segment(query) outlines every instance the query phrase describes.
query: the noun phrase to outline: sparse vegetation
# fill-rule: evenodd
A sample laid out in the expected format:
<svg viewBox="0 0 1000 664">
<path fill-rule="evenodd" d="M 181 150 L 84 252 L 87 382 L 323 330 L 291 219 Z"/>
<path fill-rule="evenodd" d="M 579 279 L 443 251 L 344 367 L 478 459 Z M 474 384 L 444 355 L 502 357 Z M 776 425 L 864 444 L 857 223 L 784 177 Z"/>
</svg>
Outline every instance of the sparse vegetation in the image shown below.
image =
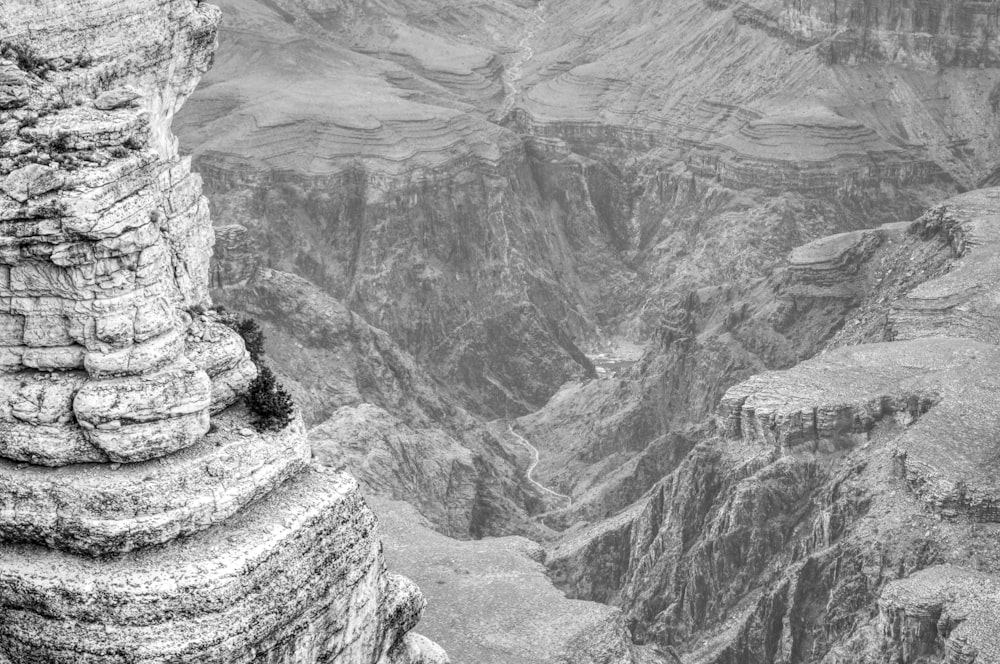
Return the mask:
<svg viewBox="0 0 1000 664">
<path fill-rule="evenodd" d="M 71 149 L 71 137 L 69 133 L 65 132 L 59 132 L 51 143 L 51 147 L 62 152 L 67 151 Z"/>
<path fill-rule="evenodd" d="M 222 316 L 222 321 L 241 336 L 252 360 L 259 365 L 263 363 L 265 337 L 259 324 L 255 319 L 248 317 L 240 317 L 221 308 L 218 310 Z"/>
<path fill-rule="evenodd" d="M 285 428 L 292 420 L 294 409 L 294 403 L 290 395 L 280 384 L 264 360 L 264 348 L 265 336 L 258 322 L 251 317 L 241 317 L 234 313 L 226 311 L 224 307 L 218 305 L 215 309 L 223 323 L 238 333 L 242 338 L 249 354 L 258 370 L 258 376 L 251 384 L 245 397 L 245 403 L 256 418 L 254 424 L 258 431 L 276 431 Z"/>
<path fill-rule="evenodd" d="M 17 43 L 4 43 L 0 44 L 0 54 L 14 60 L 20 69 L 38 76 L 44 78 L 49 69 L 49 65 L 47 61 L 39 55 L 29 43 L 25 42 Z"/>
<path fill-rule="evenodd" d="M 254 424 L 258 431 L 277 431 L 285 428 L 292 420 L 294 405 L 291 397 L 277 381 L 273 373 L 266 364 L 258 363 L 258 375 L 251 384 L 245 398 L 246 406 L 257 416 Z"/>
</svg>

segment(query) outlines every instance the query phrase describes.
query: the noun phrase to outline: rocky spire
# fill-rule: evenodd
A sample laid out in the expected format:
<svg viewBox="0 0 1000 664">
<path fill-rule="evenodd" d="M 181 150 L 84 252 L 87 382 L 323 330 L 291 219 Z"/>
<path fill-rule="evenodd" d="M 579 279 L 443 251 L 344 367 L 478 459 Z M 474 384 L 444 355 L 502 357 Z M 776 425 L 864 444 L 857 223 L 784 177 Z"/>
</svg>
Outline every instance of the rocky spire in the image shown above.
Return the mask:
<svg viewBox="0 0 1000 664">
<path fill-rule="evenodd" d="M 214 239 L 201 181 L 178 151 L 170 120 L 212 62 L 219 11 L 196 0 L 68 0 L 53 2 L 5 0 L 0 8 L 0 662 L 222 662 L 397 662 L 442 661 L 438 647 L 409 632 L 424 602 L 412 583 L 386 573 L 371 514 L 350 477 L 314 470 L 300 421 L 277 433 L 255 433 L 238 398 L 257 373 L 240 337 L 208 311 L 208 266 Z"/>
</svg>

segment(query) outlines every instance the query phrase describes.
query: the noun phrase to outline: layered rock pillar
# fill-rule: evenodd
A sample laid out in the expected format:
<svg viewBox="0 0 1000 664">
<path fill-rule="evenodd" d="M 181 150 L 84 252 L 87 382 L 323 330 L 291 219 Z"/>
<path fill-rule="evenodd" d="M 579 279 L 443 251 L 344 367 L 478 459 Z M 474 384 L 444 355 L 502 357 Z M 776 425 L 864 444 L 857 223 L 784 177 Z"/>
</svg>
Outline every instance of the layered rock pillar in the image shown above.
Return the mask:
<svg viewBox="0 0 1000 664">
<path fill-rule="evenodd" d="M 300 422 L 276 433 L 256 433 L 238 399 L 257 372 L 240 338 L 208 311 L 208 264 L 214 239 L 200 180 L 177 151 L 170 120 L 212 61 L 219 11 L 196 0 L 69 0 L 58 2 L 5 0 L 0 8 L 0 663 L 269 662 L 430 662 L 444 659 L 438 648 L 410 632 L 424 601 L 410 582 L 386 573 L 371 514 L 350 477 L 311 469 L 309 449 Z"/>
</svg>

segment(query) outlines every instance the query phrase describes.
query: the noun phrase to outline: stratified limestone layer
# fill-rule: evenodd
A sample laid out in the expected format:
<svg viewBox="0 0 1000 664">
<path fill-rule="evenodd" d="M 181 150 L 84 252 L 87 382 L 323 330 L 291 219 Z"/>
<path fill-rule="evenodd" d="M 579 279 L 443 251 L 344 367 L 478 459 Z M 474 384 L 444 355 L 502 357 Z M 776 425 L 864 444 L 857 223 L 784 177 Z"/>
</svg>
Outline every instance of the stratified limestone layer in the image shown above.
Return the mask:
<svg viewBox="0 0 1000 664">
<path fill-rule="evenodd" d="M 825 237 L 795 248 L 789 255 L 785 288 L 790 296 L 856 298 L 865 285 L 857 279 L 867 259 L 887 240 L 899 238 L 910 225 L 906 222 L 900 222 L 871 229 L 847 232 Z"/>
<path fill-rule="evenodd" d="M 213 236 L 200 178 L 191 172 L 190 160 L 179 157 L 169 121 L 210 63 L 220 13 L 214 7 L 189 0 L 147 0 L 109 4 L 95 0 L 43 4 L 13 0 L 0 10 L 0 231 L 0 367 L 18 394 L 0 405 L 0 456 L 49 466 L 98 461 L 141 462 L 194 445 L 207 430 L 209 415 L 233 403 L 255 374 L 238 338 L 211 330 L 211 321 L 193 321 L 190 312 L 208 304 L 208 266 Z M 45 382 L 38 380 L 37 371 L 52 373 Z M 184 354 L 190 350 L 198 359 L 192 364 Z"/>
<path fill-rule="evenodd" d="M 372 664 L 388 661 L 389 649 L 415 624 L 424 602 L 411 582 L 386 573 L 372 513 L 365 505 L 353 479 L 343 474 L 311 470 L 225 523 L 193 537 L 107 559 L 89 559 L 27 544 L 0 544 L 0 651 L 17 662 L 44 662 L 48 664 L 143 664 L 183 662 L 192 664 L 262 662 L 289 664 L 330 661 Z M 415 650 L 409 647 L 393 661 L 410 662 Z"/>
<path fill-rule="evenodd" d="M 850 190 L 872 182 L 892 183 L 898 185 L 925 181 L 936 175 L 939 169 L 928 160 L 916 158 L 912 153 L 889 143 L 864 124 L 837 115 L 825 109 L 806 109 L 798 113 L 775 115 L 753 120 L 741 126 L 737 132 L 709 142 L 693 151 L 690 160 L 691 168 L 699 174 L 718 178 L 725 186 L 735 189 L 757 187 L 777 193 L 792 191 L 831 193 Z"/>
<path fill-rule="evenodd" d="M 386 572 L 373 520 L 351 477 L 307 468 L 311 453 L 299 418 L 281 432 L 254 433 L 246 409 L 232 407 L 257 373 L 241 338 L 206 309 L 213 233 L 200 179 L 179 155 L 169 121 L 212 61 L 219 11 L 199 0 L 68 0 L 62 2 L 3 0 L 0 20 L 0 661 L 37 664 L 258 664 L 446 664 L 440 648 L 409 632 L 424 603 L 413 583 Z"/>
<path fill-rule="evenodd" d="M 921 571 L 905 579 L 891 582 L 885 587 L 879 600 L 879 622 L 885 641 L 882 652 L 897 654 L 902 662 L 943 661 L 947 664 L 975 664 L 1000 661 L 1000 577 L 976 571 L 947 566 L 936 566 Z M 922 657 L 936 657 L 926 661 Z"/>
<path fill-rule="evenodd" d="M 195 317 L 187 331 L 186 355 L 193 363 L 206 372 L 211 381 L 211 413 L 220 412 L 237 401 L 257 374 L 256 367 L 245 348 L 242 338 L 233 330 L 217 321 L 214 314 L 203 314 Z"/>
<path fill-rule="evenodd" d="M 1000 394 L 1000 347 L 962 339 L 932 338 L 910 341 L 846 347 L 820 355 L 789 370 L 759 374 L 727 391 L 719 406 L 719 425 L 728 435 L 742 438 L 747 444 L 776 446 L 787 453 L 812 452 L 830 453 L 857 446 L 880 421 L 890 418 L 909 427 L 894 442 L 899 473 L 931 508 L 943 511 L 965 510 L 974 519 L 1000 521 L 1000 412 L 994 406 Z"/>
<path fill-rule="evenodd" d="M 259 434 L 246 427 L 247 411 L 233 408 L 214 420 L 212 432 L 201 442 L 169 457 L 110 469 L 103 465 L 85 464 L 52 469 L 13 463 L 0 459 L 0 540 L 39 543 L 55 548 L 92 555 L 129 551 L 196 532 L 226 519 L 306 467 L 311 455 L 300 420 L 277 434 Z"/>
<path fill-rule="evenodd" d="M 996 298 L 995 287 L 1000 278 L 1000 187 L 973 191 L 950 199 L 933 208 L 914 223 L 914 230 L 926 237 L 939 236 L 950 245 L 956 257 L 955 266 L 946 274 L 922 284 L 893 305 L 890 321 L 897 340 L 934 336 L 966 337 L 1000 344 L 1000 327 L 995 323 L 1000 317 L 1000 300 Z"/>
</svg>

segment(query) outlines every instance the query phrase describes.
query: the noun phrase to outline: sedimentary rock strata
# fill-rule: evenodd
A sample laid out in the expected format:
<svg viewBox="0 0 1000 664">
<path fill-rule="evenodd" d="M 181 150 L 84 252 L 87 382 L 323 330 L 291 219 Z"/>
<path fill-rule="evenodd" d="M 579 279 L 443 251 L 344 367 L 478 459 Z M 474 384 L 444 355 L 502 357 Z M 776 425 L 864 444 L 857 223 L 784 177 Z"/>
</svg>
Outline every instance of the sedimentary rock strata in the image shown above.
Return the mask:
<svg viewBox="0 0 1000 664">
<path fill-rule="evenodd" d="M 1000 188 L 978 190 L 952 198 L 933 208 L 915 222 L 913 231 L 921 235 L 940 238 L 947 244 L 955 258 L 954 267 L 945 274 L 922 284 L 895 302 L 889 319 L 896 339 L 910 339 L 931 336 L 946 336 L 976 338 L 991 343 L 1000 343 L 1000 333 L 995 322 L 1000 314 L 991 286 L 1000 278 L 1000 227 L 997 223 L 997 214 L 1000 201 Z"/>
<path fill-rule="evenodd" d="M 237 404 L 258 372 L 241 338 L 209 307 L 209 260 L 214 239 L 200 179 L 178 153 L 169 122 L 212 60 L 219 11 L 197 0 L 139 0 L 109 4 L 100 0 L 45 4 L 15 0 L 0 9 L 0 661 L 49 663 L 282 662 L 302 664 L 333 660 L 361 664 L 447 664 L 447 657 L 436 645 L 410 632 L 425 602 L 412 582 L 387 573 L 371 515 L 351 477 L 310 467 L 311 453 L 300 418 L 280 431 L 258 430 L 253 415 Z"/>
<path fill-rule="evenodd" d="M 636 637 L 677 647 L 685 661 L 704 663 L 792 660 L 834 662 L 976 662 L 996 659 L 994 596 L 1000 567 L 994 544 L 998 526 L 996 379 L 998 355 L 990 298 L 971 274 L 990 274 L 996 191 L 982 190 L 952 198 L 912 223 L 829 237 L 796 249 L 787 267 L 773 274 L 771 302 L 749 316 L 735 315 L 722 331 L 700 322 L 674 322 L 668 339 L 697 351 L 716 334 L 765 350 L 768 333 L 806 331 L 831 315 L 850 324 L 827 328 L 827 350 L 786 370 L 764 372 L 736 384 L 720 399 L 715 437 L 702 433 L 701 442 L 638 502 L 584 531 L 567 532 L 546 562 L 558 583 L 575 597 L 599 599 L 623 607 L 637 622 Z M 688 303 L 688 316 L 696 320 L 699 307 Z M 771 331 L 756 325 L 766 318 Z"/>
<path fill-rule="evenodd" d="M 73 662 L 252 662 L 261 661 L 314 662 L 332 658 L 344 662 L 385 662 L 388 651 L 415 623 L 424 602 L 412 582 L 387 574 L 374 533 L 375 521 L 349 476 L 312 471 L 220 526 L 203 534 L 113 559 L 75 557 L 32 545 L 0 544 L 0 611 L 4 619 L 0 634 L 0 648 L 16 661 Z"/>
<path fill-rule="evenodd" d="M 894 581 L 886 586 L 879 600 L 879 624 L 887 651 L 905 662 L 915 661 L 922 657 L 935 657 L 947 662 L 990 662 L 1000 658 L 1000 636 L 996 628 L 1000 621 L 997 608 L 1000 590 L 1000 577 L 971 570 L 942 565 L 925 569 L 905 579 Z"/>
<path fill-rule="evenodd" d="M 693 170 L 700 175 L 717 178 L 723 185 L 735 189 L 758 187 L 776 195 L 791 191 L 813 194 L 846 194 L 865 187 L 870 181 L 901 186 L 929 181 L 938 175 L 939 168 L 930 161 L 889 143 L 870 128 L 824 109 L 805 109 L 801 112 L 769 116 L 749 121 L 732 134 L 706 142 L 691 152 L 689 162 Z"/>
<path fill-rule="evenodd" d="M 247 426 L 248 414 L 240 408 L 213 419 L 213 431 L 193 446 L 174 454 L 142 463 L 122 464 L 111 470 L 105 465 L 82 464 L 53 469 L 31 466 L 0 459 L 0 538 L 9 541 L 34 542 L 65 550 L 94 555 L 119 552 L 161 543 L 221 522 L 305 468 L 312 456 L 300 423 L 274 435 L 262 435 Z"/>
<path fill-rule="evenodd" d="M 997 451 L 990 442 L 996 438 L 1000 422 L 994 415 L 997 386 L 991 377 L 996 374 L 1000 357 L 995 346 L 969 340 L 929 338 L 913 341 L 855 346 L 831 351 L 787 371 L 761 374 L 730 389 L 720 402 L 719 428 L 729 435 L 741 437 L 746 443 L 773 446 L 785 453 L 810 452 L 829 453 L 863 444 L 875 426 L 888 419 L 911 425 L 894 442 L 899 473 L 933 510 L 961 510 L 974 519 L 996 521 L 1000 516 L 1000 485 L 995 480 Z"/>
</svg>

